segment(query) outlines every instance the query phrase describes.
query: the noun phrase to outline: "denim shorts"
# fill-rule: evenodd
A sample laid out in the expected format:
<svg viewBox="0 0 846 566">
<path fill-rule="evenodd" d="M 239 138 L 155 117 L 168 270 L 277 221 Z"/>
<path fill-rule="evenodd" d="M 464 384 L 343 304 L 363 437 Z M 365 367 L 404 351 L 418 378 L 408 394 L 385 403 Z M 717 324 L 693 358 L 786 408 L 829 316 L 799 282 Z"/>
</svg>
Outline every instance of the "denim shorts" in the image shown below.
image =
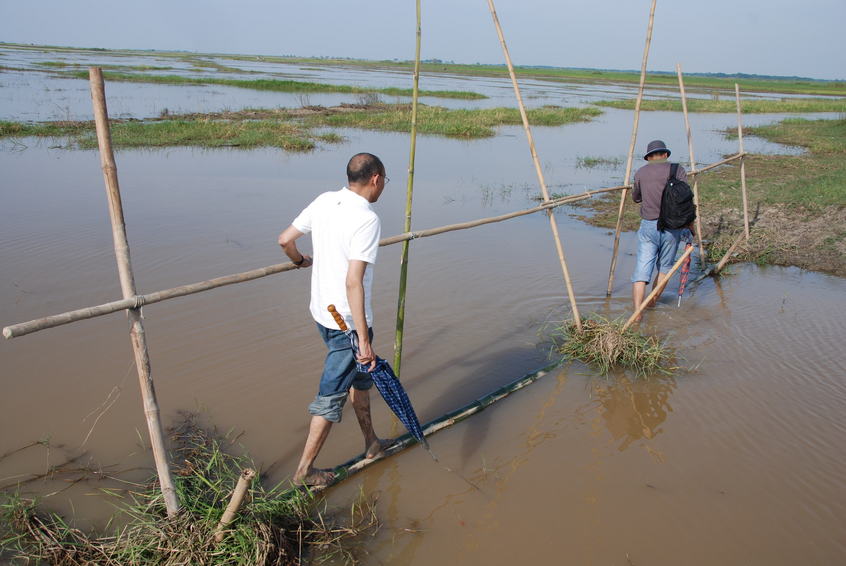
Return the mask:
<svg viewBox="0 0 846 566">
<path fill-rule="evenodd" d="M 357 366 L 349 339 L 344 332 L 317 324 L 318 330 L 328 349 L 325 361 L 318 394 L 309 406 L 308 411 L 311 415 L 321 416 L 334 423 L 340 422 L 343 407 L 346 401 L 350 387 L 360 390 L 369 390 L 373 384 L 371 376 L 366 373 L 358 372 Z M 367 330 L 372 341 L 373 333 L 372 328 Z"/>
<path fill-rule="evenodd" d="M 631 283 L 640 282 L 650 282 L 657 262 L 659 273 L 668 273 L 674 264 L 680 241 L 687 228 L 658 231 L 657 226 L 657 220 L 648 220 L 642 219 L 640 227 L 637 233 L 638 241 L 636 266 L 631 279 Z"/>
</svg>

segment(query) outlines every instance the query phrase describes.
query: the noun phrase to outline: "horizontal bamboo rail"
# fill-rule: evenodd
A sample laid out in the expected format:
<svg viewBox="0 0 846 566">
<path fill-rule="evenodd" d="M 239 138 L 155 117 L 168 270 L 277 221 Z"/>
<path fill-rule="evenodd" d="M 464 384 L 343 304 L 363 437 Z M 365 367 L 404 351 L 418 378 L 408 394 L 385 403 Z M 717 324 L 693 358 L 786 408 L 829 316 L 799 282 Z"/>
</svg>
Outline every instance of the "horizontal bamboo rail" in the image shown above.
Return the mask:
<svg viewBox="0 0 846 566">
<path fill-rule="evenodd" d="M 701 168 L 695 171 L 687 172 L 688 176 L 694 176 L 731 162 L 741 158 L 749 154 L 746 152 L 741 152 L 731 156 L 722 160 Z"/>
<path fill-rule="evenodd" d="M 297 269 L 293 263 L 287 262 L 190 284 L 94 306 L 63 313 L 5 327 L 3 331 L 4 337 L 8 339 L 82 320 L 98 317 L 127 309 L 131 309 L 216 288 L 257 279 L 274 274 Z M 492 217 L 434 228 L 400 234 L 382 239 L 379 246 L 387 246 L 406 241 L 498 222 L 589 198 L 594 195 L 624 189 L 623 185 L 618 187 L 604 188 L 559 198 L 529 209 Z"/>
<path fill-rule="evenodd" d="M 78 321 L 106 315 L 123 310 L 136 308 L 233 284 L 246 282 L 298 268 L 292 262 L 286 262 L 235 274 L 223 276 L 204 281 L 110 302 L 94 306 L 66 312 L 3 327 L 3 336 L 7 339 L 15 338 L 39 331 Z M 439 227 L 404 233 L 382 239 L 379 246 L 387 246 L 406 241 L 503 221 L 590 198 L 596 195 L 631 188 L 631 184 L 598 189 L 554 199 L 531 208 L 496 216 Z M 741 158 L 748 153 L 743 152 L 706 166 L 689 175 L 697 175 Z"/>
</svg>

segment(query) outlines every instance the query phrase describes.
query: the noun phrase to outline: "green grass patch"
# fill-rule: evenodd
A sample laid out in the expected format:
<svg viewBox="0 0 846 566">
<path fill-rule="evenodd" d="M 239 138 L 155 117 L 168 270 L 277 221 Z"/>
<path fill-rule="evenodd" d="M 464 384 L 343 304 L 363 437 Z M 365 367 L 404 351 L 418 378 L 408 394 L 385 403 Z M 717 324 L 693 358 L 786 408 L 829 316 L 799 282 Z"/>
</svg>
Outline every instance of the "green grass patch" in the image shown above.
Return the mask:
<svg viewBox="0 0 846 566">
<path fill-rule="evenodd" d="M 374 534 L 379 527 L 373 502 L 361 497 L 345 509 L 329 509 L 309 492 L 289 489 L 284 485 L 267 488 L 254 479 L 247 499 L 220 544 L 214 542 L 214 532 L 241 471 L 254 465 L 246 458 L 233 456 L 226 451 L 233 446 L 227 438 L 218 439 L 189 424 L 179 434 L 175 460 L 182 467 L 175 470 L 174 481 L 183 510 L 174 518 L 167 518 L 157 482 L 134 489 L 123 497 L 113 493 L 120 521 L 126 525 L 100 536 L 82 532 L 58 515 L 39 512 L 36 503 L 16 496 L 5 496 L 0 504 L 0 554 L 23 564 L 47 563 L 74 566 L 105 564 L 113 566 L 240 565 L 269 565 L 288 566 L 329 561 L 355 563 L 360 539 Z"/>
<path fill-rule="evenodd" d="M 495 136 L 495 127 L 505 125 L 518 125 L 522 123 L 519 110 L 510 108 L 474 109 L 449 109 L 435 106 L 419 105 L 417 127 L 418 133 L 463 138 L 479 138 Z M 407 105 L 385 105 L 382 110 L 338 113 L 308 119 L 315 125 L 321 125 L 403 132 L 411 132 L 411 108 Z M 602 112 L 592 108 L 575 108 L 543 107 L 528 111 L 529 123 L 535 126 L 559 126 L 576 122 L 588 121 Z"/>
<path fill-rule="evenodd" d="M 802 113 L 825 112 L 846 112 L 846 98 L 788 98 L 779 100 L 741 100 L 743 113 Z M 736 113 L 736 102 L 733 98 L 720 100 L 691 98 L 687 100 L 688 112 L 709 113 Z M 683 111 L 681 99 L 650 99 L 641 101 L 641 110 L 648 111 L 670 111 L 679 112 Z M 597 101 L 595 104 L 599 106 L 631 110 L 635 109 L 636 99 Z"/>
<path fill-rule="evenodd" d="M 251 80 L 227 79 L 208 77 L 189 77 L 178 75 L 154 75 L 134 73 L 103 72 L 104 79 L 108 81 L 133 82 L 178 85 L 216 85 L 264 91 L 295 93 L 350 93 L 355 94 L 374 93 L 398 96 L 412 96 L 412 89 L 392 88 L 369 88 L 289 80 L 273 79 L 255 79 Z M 488 98 L 480 93 L 465 91 L 423 91 L 418 94 L 424 96 L 473 100 Z M 88 71 L 79 71 L 68 74 L 76 78 L 88 79 Z"/>
<path fill-rule="evenodd" d="M 591 169 L 595 168 L 616 168 L 623 164 L 623 160 L 619 158 L 613 158 L 593 157 L 588 156 L 588 157 L 577 157 L 576 167 L 581 168 Z"/>
<path fill-rule="evenodd" d="M 641 378 L 658 373 L 669 374 L 675 369 L 671 365 L 673 359 L 672 352 L 655 337 L 646 336 L 632 329 L 622 330 L 625 320 L 609 320 L 598 316 L 591 318 L 582 318 L 582 331 L 577 330 L 574 321 L 568 321 L 555 327 L 550 335 L 557 352 L 571 358 L 577 359 L 597 369 L 603 374 L 607 374 L 614 368 L 629 369 Z"/>
<path fill-rule="evenodd" d="M 337 127 L 406 132 L 410 131 L 411 110 L 408 104 L 392 105 L 381 104 L 361 107 L 312 108 L 299 110 L 247 109 L 241 111 L 204 114 L 168 115 L 148 120 L 111 121 L 112 144 L 118 148 L 185 146 L 254 148 L 259 147 L 279 147 L 288 151 L 309 151 L 319 143 L 340 143 L 344 138 L 335 132 L 314 133 L 315 128 Z M 494 136 L 496 126 L 522 123 L 517 109 L 452 110 L 421 105 L 418 114 L 418 130 L 421 134 L 440 135 L 470 139 Z M 88 149 L 97 147 L 93 122 L 63 122 L 37 123 L 0 122 L 0 137 L 68 137 L 70 147 Z M 596 109 L 541 108 L 529 111 L 529 119 L 533 125 L 558 126 L 577 121 L 585 121 L 602 112 Z"/>
</svg>

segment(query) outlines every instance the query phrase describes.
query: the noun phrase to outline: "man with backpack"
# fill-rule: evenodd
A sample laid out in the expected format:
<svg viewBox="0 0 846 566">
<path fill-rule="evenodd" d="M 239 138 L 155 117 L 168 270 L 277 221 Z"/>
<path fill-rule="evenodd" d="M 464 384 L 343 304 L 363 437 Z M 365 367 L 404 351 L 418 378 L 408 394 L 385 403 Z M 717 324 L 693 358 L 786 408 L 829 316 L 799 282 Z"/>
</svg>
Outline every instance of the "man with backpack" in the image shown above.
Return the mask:
<svg viewBox="0 0 846 566">
<path fill-rule="evenodd" d="M 633 286 L 632 296 L 635 311 L 644 300 L 646 284 L 652 280 L 652 275 L 657 263 L 659 274 L 652 286 L 662 285 L 675 261 L 679 243 L 685 231 L 691 229 L 695 214 L 695 207 L 692 202 L 692 193 L 686 182 L 687 175 L 684 168 L 668 161 L 671 152 L 660 139 L 649 142 L 644 159 L 649 162 L 635 173 L 633 201 L 641 204 L 640 212 L 642 220 L 639 228 L 636 267 L 631 279 Z"/>
</svg>

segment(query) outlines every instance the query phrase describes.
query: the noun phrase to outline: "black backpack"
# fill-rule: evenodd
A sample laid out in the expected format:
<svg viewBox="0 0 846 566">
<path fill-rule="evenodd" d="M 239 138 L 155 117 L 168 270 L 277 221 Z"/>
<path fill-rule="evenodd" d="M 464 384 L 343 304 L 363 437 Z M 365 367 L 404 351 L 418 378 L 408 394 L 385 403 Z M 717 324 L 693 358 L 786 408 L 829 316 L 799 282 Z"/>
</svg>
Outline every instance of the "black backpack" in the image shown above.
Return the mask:
<svg viewBox="0 0 846 566">
<path fill-rule="evenodd" d="M 675 229 L 684 228 L 696 219 L 696 206 L 693 201 L 693 193 L 690 186 L 685 182 L 677 179 L 676 175 L 678 167 L 678 163 L 671 163 L 670 174 L 662 194 L 660 213 L 657 224 L 658 230 Z"/>
</svg>

